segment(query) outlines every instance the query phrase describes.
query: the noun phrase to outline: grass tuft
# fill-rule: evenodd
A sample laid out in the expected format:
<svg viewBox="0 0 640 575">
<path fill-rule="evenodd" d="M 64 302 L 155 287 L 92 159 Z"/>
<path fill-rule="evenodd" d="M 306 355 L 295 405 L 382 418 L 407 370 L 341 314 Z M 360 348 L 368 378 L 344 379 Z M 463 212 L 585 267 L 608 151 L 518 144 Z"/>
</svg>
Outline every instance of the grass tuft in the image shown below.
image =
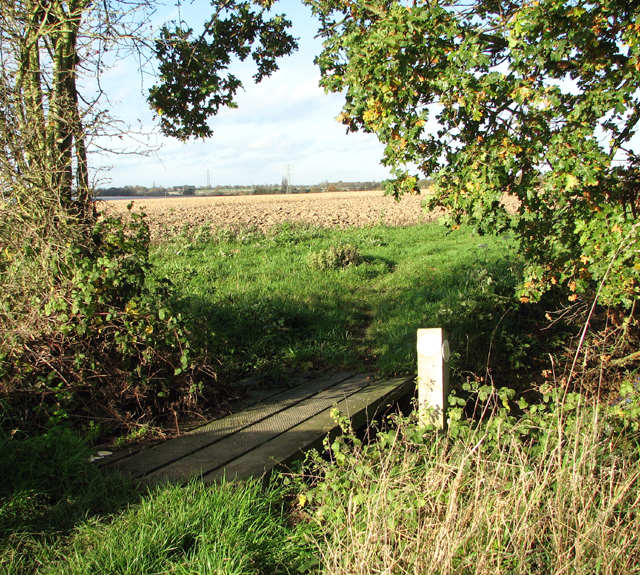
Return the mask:
<svg viewBox="0 0 640 575">
<path fill-rule="evenodd" d="M 342 244 L 337 246 L 333 246 L 317 252 L 312 252 L 307 256 L 307 261 L 311 267 L 321 271 L 342 269 L 362 264 L 362 256 L 358 248 L 351 244 Z"/>
</svg>

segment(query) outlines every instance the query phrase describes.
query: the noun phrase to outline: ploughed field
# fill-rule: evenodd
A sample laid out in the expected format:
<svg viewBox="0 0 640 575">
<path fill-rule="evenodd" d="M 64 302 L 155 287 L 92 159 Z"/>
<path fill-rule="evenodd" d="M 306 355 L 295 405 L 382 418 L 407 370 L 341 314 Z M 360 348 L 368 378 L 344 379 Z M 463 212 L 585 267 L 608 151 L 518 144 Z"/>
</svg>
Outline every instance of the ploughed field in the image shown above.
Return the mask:
<svg viewBox="0 0 640 575">
<path fill-rule="evenodd" d="M 426 196 L 405 196 L 399 202 L 379 191 L 360 192 L 334 192 L 280 195 L 189 197 L 176 197 L 164 199 L 148 198 L 133 198 L 134 209 L 142 207 L 147 216 L 153 239 L 160 239 L 164 236 L 178 233 L 186 226 L 190 229 L 209 224 L 213 229 L 220 228 L 238 229 L 257 228 L 265 232 L 275 225 L 287 222 L 304 223 L 322 227 L 363 227 L 381 224 L 392 226 L 408 226 L 435 220 L 443 212 L 423 213 L 421 205 Z M 99 201 L 99 209 L 107 214 L 125 212 L 131 200 Z"/>
</svg>

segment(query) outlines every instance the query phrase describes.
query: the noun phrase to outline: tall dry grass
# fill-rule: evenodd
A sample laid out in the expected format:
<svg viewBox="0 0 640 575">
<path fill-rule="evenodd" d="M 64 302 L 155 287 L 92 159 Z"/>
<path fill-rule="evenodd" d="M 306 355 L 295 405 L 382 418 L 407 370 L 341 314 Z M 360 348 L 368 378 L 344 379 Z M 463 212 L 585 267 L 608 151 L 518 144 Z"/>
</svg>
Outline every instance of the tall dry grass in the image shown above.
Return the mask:
<svg viewBox="0 0 640 575">
<path fill-rule="evenodd" d="M 322 480 L 308 495 L 315 520 L 320 526 L 323 542 L 319 548 L 326 575 L 413 574 L 469 574 L 524 573 L 539 574 L 582 573 L 623 574 L 640 572 L 640 467 L 636 440 L 615 426 L 610 416 L 603 417 L 601 410 L 579 407 L 568 416 L 561 409 L 542 418 L 526 418 L 514 424 L 510 418 L 500 418 L 462 434 L 455 441 L 421 431 L 415 424 L 405 423 L 391 433 L 382 434 L 375 445 L 366 447 L 338 441 L 332 447 L 338 470 L 325 466 Z"/>
</svg>

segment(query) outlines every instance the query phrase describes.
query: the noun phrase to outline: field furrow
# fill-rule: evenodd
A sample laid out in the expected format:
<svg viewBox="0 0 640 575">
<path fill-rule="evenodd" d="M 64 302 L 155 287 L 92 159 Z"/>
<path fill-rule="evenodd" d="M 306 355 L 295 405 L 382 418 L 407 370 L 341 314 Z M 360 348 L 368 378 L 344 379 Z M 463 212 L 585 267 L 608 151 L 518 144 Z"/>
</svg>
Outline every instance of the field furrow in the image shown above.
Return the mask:
<svg viewBox="0 0 640 575">
<path fill-rule="evenodd" d="M 148 198 L 134 198 L 134 206 L 142 208 L 147 215 L 153 237 L 157 238 L 166 233 L 174 233 L 186 227 L 193 228 L 206 224 L 216 228 L 226 228 L 237 229 L 251 227 L 266 231 L 273 226 L 286 222 L 302 222 L 321 227 L 364 227 L 380 224 L 395 226 L 407 226 L 434 220 L 441 214 L 437 212 L 425 214 L 421 206 L 425 196 L 405 196 L 399 202 L 379 191 L 363 192 L 329 192 L 318 194 L 302 194 L 255 196 L 176 197 L 164 199 Z M 99 202 L 99 208 L 107 213 L 126 211 L 128 200 Z"/>
</svg>

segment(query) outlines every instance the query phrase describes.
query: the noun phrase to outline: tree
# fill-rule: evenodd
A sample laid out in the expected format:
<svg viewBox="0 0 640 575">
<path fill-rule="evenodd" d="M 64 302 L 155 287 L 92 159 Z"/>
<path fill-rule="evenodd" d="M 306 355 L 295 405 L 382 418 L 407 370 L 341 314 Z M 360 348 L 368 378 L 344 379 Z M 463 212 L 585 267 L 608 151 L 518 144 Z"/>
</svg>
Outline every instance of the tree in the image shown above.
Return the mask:
<svg viewBox="0 0 640 575">
<path fill-rule="evenodd" d="M 93 98 L 81 93 L 82 78 L 100 77 L 106 66 L 106 53 L 135 50 L 146 58 L 155 55 L 159 61 L 160 84 L 151 89 L 149 98 L 160 118 L 160 125 L 165 133 L 183 139 L 209 136 L 213 133 L 205 121 L 223 106 L 235 107 L 233 97 L 243 83 L 226 70 L 233 57 L 245 60 L 250 54 L 257 64 L 256 83 L 277 69 L 276 59 L 296 49 L 296 41 L 285 32 L 290 23 L 281 16 L 266 19 L 270 3 L 256 4 L 226 0 L 217 4 L 201 35 L 197 38 L 184 22 L 170 23 L 163 27 L 152 48 L 146 26 L 148 13 L 154 6 L 153 0 L 93 2 L 89 0 L 16 0 L 4 3 L 0 15 L 0 95 L 3 105 L 0 114 L 0 191 L 20 204 L 27 202 L 32 210 L 55 203 L 69 214 L 86 219 L 92 216 L 90 174 L 87 156 L 89 140 L 101 134 L 101 130 L 110 120 L 102 106 L 100 92 Z M 206 39 L 215 34 L 216 43 Z"/>
<path fill-rule="evenodd" d="M 133 49 L 143 56 L 155 50 L 159 59 L 160 83 L 150 93 L 164 132 L 182 139 L 212 135 L 205 121 L 223 105 L 234 106 L 233 96 L 243 84 L 226 70 L 233 55 L 243 59 L 252 55 L 258 66 L 256 82 L 277 69 L 276 58 L 296 48 L 295 41 L 286 32 L 288 22 L 278 15 L 267 19 L 269 5 L 225 1 L 217 5 L 201 37 L 192 38 L 192 31 L 182 22 L 165 26 L 151 47 L 145 17 L 155 2 L 122 0 L 13 0 L 2 3 L 0 16 L 0 292 L 0 394 L 26 398 L 17 411 L 27 418 L 49 414 L 53 423 L 68 409 L 89 413 L 100 410 L 126 422 L 133 412 L 138 417 L 160 411 L 183 409 L 192 404 L 211 375 L 204 356 L 193 362 L 183 320 L 172 307 L 167 281 L 150 281 L 149 230 L 141 213 L 132 213 L 129 221 L 111 216 L 98 219 L 93 204 L 89 160 L 90 144 L 111 122 L 103 106 L 99 87 L 94 96 L 81 92 L 87 78 L 99 78 L 112 56 Z M 207 34 L 213 30 L 223 45 L 207 42 Z"/>
<path fill-rule="evenodd" d="M 351 131 L 374 132 L 385 145 L 383 163 L 393 167 L 395 178 L 387 187 L 395 196 L 417 192 L 418 175 L 435 180 L 436 195 L 429 206 L 444 205 L 451 229 L 469 222 L 481 233 L 515 230 L 528 263 L 521 299 L 535 299 L 554 285 L 564 285 L 572 302 L 579 293 L 606 279 L 600 295 L 604 302 L 631 306 L 639 293 L 640 260 L 636 250 L 639 205 L 640 163 L 633 141 L 640 115 L 640 10 L 636 3 L 620 0 L 553 0 L 525 1 L 497 0 L 400 2 L 395 0 L 310 0 L 314 13 L 320 18 L 324 49 L 317 59 L 326 91 L 346 93 L 346 102 L 339 120 Z M 512 220 L 500 202 L 506 192 L 521 201 L 518 217 Z"/>
<path fill-rule="evenodd" d="M 83 217 L 89 190 L 85 132 L 77 89 L 78 65 L 81 50 L 80 46 L 85 14 L 92 4 L 86 0 L 64 1 L 19 0 L 4 4 L 0 16 L 0 45 L 2 52 L 0 63 L 0 95 L 3 104 L 0 116 L 0 132 L 2 139 L 2 152 L 0 156 L 0 175 L 3 192 L 20 202 L 41 203 L 55 190 L 57 203 L 69 210 L 75 204 Z"/>
</svg>

